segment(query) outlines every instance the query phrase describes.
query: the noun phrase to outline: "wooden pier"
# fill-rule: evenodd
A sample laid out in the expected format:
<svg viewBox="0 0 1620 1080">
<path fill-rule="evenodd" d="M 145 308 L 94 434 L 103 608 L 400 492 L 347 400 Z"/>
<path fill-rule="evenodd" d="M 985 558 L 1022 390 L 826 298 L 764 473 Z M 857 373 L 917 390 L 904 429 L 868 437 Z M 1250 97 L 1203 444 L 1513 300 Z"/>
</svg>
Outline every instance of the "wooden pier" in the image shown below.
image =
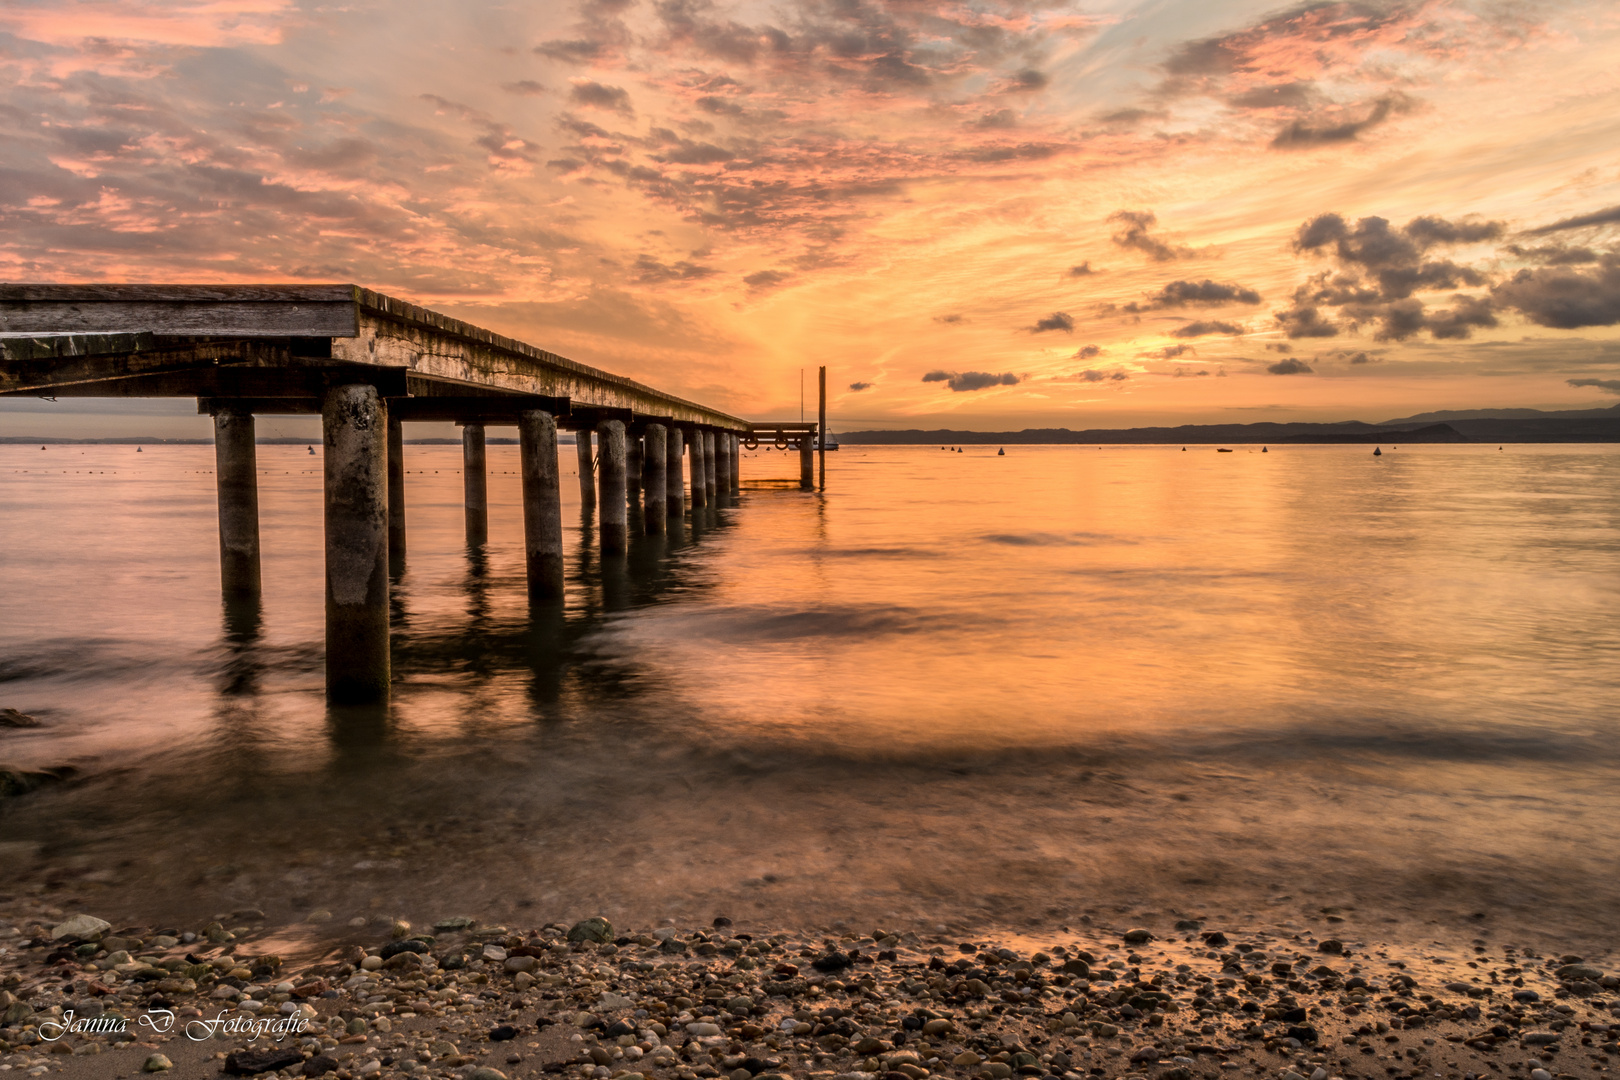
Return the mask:
<svg viewBox="0 0 1620 1080">
<path fill-rule="evenodd" d="M 390 681 L 388 602 L 391 574 L 402 566 L 406 550 L 403 423 L 451 420 L 463 429 L 466 543 L 480 548 L 488 536 L 484 430 L 491 425 L 516 426 L 519 435 L 528 590 L 533 604 L 555 603 L 564 589 L 557 432 L 575 432 L 583 500 L 597 506 L 603 558 L 622 557 L 628 546 L 632 501 L 646 533 L 663 533 L 671 518 L 725 501 L 739 491 L 742 442 L 765 435 L 794 443 L 807 463 L 816 425 L 759 425 L 355 285 L 37 285 L 0 285 L 0 394 L 56 397 L 193 397 L 215 423 L 222 591 L 228 600 L 257 602 L 261 587 L 254 417 L 259 414 L 320 414 L 323 422 L 325 503 L 327 694 L 337 704 L 386 700 Z M 682 476 L 682 457 L 688 461 L 689 489 Z"/>
</svg>

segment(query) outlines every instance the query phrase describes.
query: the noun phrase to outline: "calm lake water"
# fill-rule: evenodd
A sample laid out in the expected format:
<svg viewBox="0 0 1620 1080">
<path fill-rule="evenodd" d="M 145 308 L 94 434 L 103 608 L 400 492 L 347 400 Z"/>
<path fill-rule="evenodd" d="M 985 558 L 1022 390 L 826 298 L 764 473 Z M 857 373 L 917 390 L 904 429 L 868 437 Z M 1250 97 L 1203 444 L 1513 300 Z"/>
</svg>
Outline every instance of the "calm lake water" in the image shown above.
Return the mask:
<svg viewBox="0 0 1620 1080">
<path fill-rule="evenodd" d="M 570 588 L 565 608 L 531 615 L 525 599 L 516 447 L 490 446 L 490 546 L 479 558 L 463 549 L 459 447 L 407 446 L 409 557 L 394 600 L 395 701 L 385 713 L 330 714 L 323 702 L 321 462 L 302 447 L 259 447 L 265 599 L 259 620 L 226 620 L 219 601 L 212 447 L 0 446 L 0 703 L 42 720 L 39 730 L 0 730 L 0 762 L 76 768 L 75 780 L 0 803 L 0 879 L 91 896 L 100 907 L 176 919 L 255 905 L 289 920 L 313 908 L 429 919 L 462 912 L 493 920 L 706 918 L 717 913 L 773 922 L 876 918 L 1019 927 L 1106 917 L 1303 917 L 1338 907 L 1353 934 L 1435 922 L 1576 941 L 1620 923 L 1620 446 L 1367 448 L 1058 447 L 846 448 L 831 456 L 825 495 L 759 486 L 604 567 L 579 504 L 571 447 L 562 454 Z M 796 456 L 748 454 L 745 481 L 795 475 Z"/>
</svg>

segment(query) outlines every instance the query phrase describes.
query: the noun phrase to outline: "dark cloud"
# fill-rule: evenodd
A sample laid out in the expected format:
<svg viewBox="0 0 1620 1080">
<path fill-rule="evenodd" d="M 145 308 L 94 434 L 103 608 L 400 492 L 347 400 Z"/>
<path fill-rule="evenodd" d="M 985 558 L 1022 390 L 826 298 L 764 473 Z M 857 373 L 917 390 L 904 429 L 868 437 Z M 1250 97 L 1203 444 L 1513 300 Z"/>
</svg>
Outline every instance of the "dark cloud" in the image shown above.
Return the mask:
<svg viewBox="0 0 1620 1080">
<path fill-rule="evenodd" d="M 1414 294 L 1488 285 L 1490 278 L 1479 269 L 1444 258 L 1431 257 L 1432 249 L 1479 243 L 1500 238 L 1505 230 L 1501 222 L 1485 220 L 1452 221 L 1432 215 L 1420 216 L 1397 228 L 1381 216 L 1362 217 L 1352 225 L 1340 215 L 1328 212 L 1304 223 L 1295 231 L 1294 250 L 1329 255 L 1339 266 L 1313 275 L 1294 290 L 1292 308 L 1275 316 L 1290 338 L 1335 336 L 1341 327 L 1322 314 L 1322 308 L 1335 309 L 1346 325 L 1374 325 L 1377 340 L 1406 340 L 1425 330 L 1437 339 L 1467 340 L 1475 329 L 1497 326 L 1496 300 L 1457 294 L 1447 309 L 1431 310 Z"/>
<path fill-rule="evenodd" d="M 619 87 L 599 83 L 589 80 L 578 80 L 573 83 L 569 95 L 570 102 L 583 106 L 629 114 L 633 111 L 628 92 Z"/>
<path fill-rule="evenodd" d="M 576 63 L 587 63 L 600 57 L 606 52 L 606 45 L 602 42 L 583 39 L 555 40 L 543 43 L 534 49 L 534 53 L 553 59 Z"/>
<path fill-rule="evenodd" d="M 1102 354 L 1104 351 L 1100 346 L 1093 344 L 1089 344 L 1080 348 L 1076 354 L 1076 358 L 1081 359 L 1090 359 Z"/>
<path fill-rule="evenodd" d="M 1057 330 L 1072 334 L 1075 324 L 1073 317 L 1066 312 L 1058 311 L 1038 320 L 1032 327 L 1026 328 L 1032 333 L 1038 333 Z"/>
<path fill-rule="evenodd" d="M 650 256 L 643 254 L 637 260 L 634 267 L 637 282 L 644 284 L 657 284 L 666 282 L 699 280 L 713 276 L 716 272 L 713 268 L 683 260 L 670 264 L 666 264 Z"/>
<path fill-rule="evenodd" d="M 1123 227 L 1112 235 L 1112 242 L 1123 248 L 1140 252 L 1156 262 L 1163 262 L 1193 257 L 1197 254 L 1191 248 L 1169 244 L 1150 235 L 1149 231 L 1156 223 L 1156 216 L 1150 211 L 1119 210 L 1109 216 L 1108 221 L 1121 223 Z"/>
<path fill-rule="evenodd" d="M 1290 339 L 1330 337 L 1335 336 L 1340 332 L 1340 328 L 1322 317 L 1317 307 L 1307 306 L 1276 313 L 1276 319 Z"/>
<path fill-rule="evenodd" d="M 1041 71 L 1031 68 L 1027 68 L 1018 72 L 1010 82 L 1008 89 L 1017 92 L 1025 92 L 1038 91 L 1046 88 L 1050 81 L 1048 76 Z"/>
<path fill-rule="evenodd" d="M 1620 380 L 1608 380 L 1591 378 L 1566 379 L 1568 385 L 1572 387 L 1586 387 L 1597 388 L 1612 394 L 1620 395 Z"/>
<path fill-rule="evenodd" d="M 1355 140 L 1362 132 L 1384 123 L 1390 116 L 1410 112 L 1414 106 L 1413 100 L 1400 93 L 1389 93 L 1377 99 L 1368 113 L 1358 119 L 1338 119 L 1296 120 L 1283 128 L 1272 140 L 1271 147 L 1278 149 L 1300 149 Z"/>
<path fill-rule="evenodd" d="M 1162 120 L 1167 118 L 1168 114 L 1162 110 L 1139 108 L 1127 108 L 1106 113 L 1096 117 L 1100 123 L 1114 127 L 1127 128 L 1136 126 L 1147 120 Z"/>
<path fill-rule="evenodd" d="M 1308 104 L 1317 96 L 1312 81 L 1295 81 L 1286 83 L 1255 87 L 1228 99 L 1228 103 L 1236 107 L 1248 109 L 1281 108 L 1298 108 Z"/>
<path fill-rule="evenodd" d="M 1424 325 L 1436 339 L 1469 339 L 1474 328 L 1488 328 L 1497 326 L 1498 322 L 1489 299 L 1459 295 L 1454 298 L 1452 309 L 1427 314 Z"/>
<path fill-rule="evenodd" d="M 1263 347 L 1268 351 L 1273 351 L 1281 353 L 1291 353 L 1293 350 L 1293 346 L 1286 342 L 1279 342 L 1275 343 L 1268 343 Z"/>
<path fill-rule="evenodd" d="M 1196 355 L 1196 350 L 1193 346 L 1185 344 L 1176 344 L 1157 350 L 1139 353 L 1138 355 L 1144 357 L 1163 360 L 1172 359 L 1191 353 Z"/>
<path fill-rule="evenodd" d="M 1124 306 L 1123 310 L 1134 313 L 1190 306 L 1214 307 L 1237 303 L 1253 305 L 1261 302 L 1261 296 L 1256 290 L 1234 283 L 1218 283 L 1208 278 L 1201 281 L 1179 280 L 1168 283 L 1144 302 L 1133 302 Z"/>
<path fill-rule="evenodd" d="M 754 291 L 761 291 L 775 287 L 790 279 L 793 275 L 785 271 L 768 270 L 760 270 L 745 276 L 742 281 Z"/>
<path fill-rule="evenodd" d="M 870 382 L 860 381 L 849 383 L 848 389 L 853 392 L 860 392 L 871 388 L 874 384 Z"/>
<path fill-rule="evenodd" d="M 953 313 L 933 317 L 934 322 L 942 324 L 959 324 L 967 321 L 966 317 L 960 314 Z"/>
<path fill-rule="evenodd" d="M 975 391 L 1002 385 L 1016 385 L 1021 381 L 1021 377 L 1013 373 L 963 372 L 952 372 L 941 370 L 935 370 L 922 376 L 922 382 L 945 382 L 953 392 L 964 392 Z"/>
<path fill-rule="evenodd" d="M 1583 215 L 1560 220 L 1551 224 L 1528 230 L 1527 235 L 1540 235 L 1560 231 L 1620 223 L 1620 205 Z"/>
<path fill-rule="evenodd" d="M 1492 298 L 1498 305 L 1516 310 L 1538 325 L 1560 329 L 1573 329 L 1591 326 L 1610 326 L 1620 322 L 1620 255 L 1610 254 L 1602 257 L 1600 264 L 1589 270 L 1570 268 L 1522 269 L 1507 281 L 1492 288 Z"/>
<path fill-rule="evenodd" d="M 979 128 L 1001 130 L 1011 129 L 1017 126 L 1018 116 L 1013 110 L 1005 108 L 984 112 L 977 120 L 972 122 L 972 126 Z"/>
<path fill-rule="evenodd" d="M 708 143 L 683 140 L 675 148 L 654 156 L 656 160 L 677 164 L 694 165 L 718 164 L 733 160 L 734 155 L 721 147 Z"/>
<path fill-rule="evenodd" d="M 1313 369 L 1307 364 L 1297 358 L 1289 357 L 1268 366 L 1266 370 L 1270 373 L 1278 375 L 1286 375 L 1312 373 Z"/>
<path fill-rule="evenodd" d="M 1066 271 L 1066 276 L 1071 277 L 1080 277 L 1096 275 L 1099 271 L 1093 268 L 1088 260 L 1080 264 L 1072 266 Z"/>
<path fill-rule="evenodd" d="M 1172 377 L 1176 378 L 1197 377 L 1206 377 L 1211 374 L 1207 369 L 1201 368 L 1178 367 L 1171 372 Z"/>
<path fill-rule="evenodd" d="M 1584 265 L 1598 262 L 1602 256 L 1590 247 L 1571 247 L 1555 243 L 1531 247 L 1516 245 L 1509 245 L 1506 250 L 1517 257 L 1543 265 L 1551 266 L 1570 265 Z"/>
<path fill-rule="evenodd" d="M 535 96 L 548 92 L 548 88 L 539 82 L 531 80 L 520 81 L 502 84 L 501 88 L 506 92 L 526 96 Z"/>
<path fill-rule="evenodd" d="M 1067 378 L 1077 381 L 1091 383 L 1110 381 L 1124 381 L 1129 379 L 1129 373 L 1119 370 L 1107 371 L 1088 369 L 1077 373 Z"/>
<path fill-rule="evenodd" d="M 1172 336 L 1180 338 L 1188 338 L 1216 334 L 1239 335 L 1245 332 L 1242 327 L 1232 323 L 1221 321 L 1205 321 L 1201 320 L 1189 323 L 1171 331 Z"/>
</svg>

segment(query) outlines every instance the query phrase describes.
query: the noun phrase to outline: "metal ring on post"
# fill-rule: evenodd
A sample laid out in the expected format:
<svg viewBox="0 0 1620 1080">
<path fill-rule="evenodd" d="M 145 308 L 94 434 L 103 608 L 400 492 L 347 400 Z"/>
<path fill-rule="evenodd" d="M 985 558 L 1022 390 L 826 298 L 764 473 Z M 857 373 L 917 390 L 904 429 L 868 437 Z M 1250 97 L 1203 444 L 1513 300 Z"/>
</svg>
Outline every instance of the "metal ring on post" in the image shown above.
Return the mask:
<svg viewBox="0 0 1620 1080">
<path fill-rule="evenodd" d="M 751 451 L 757 450 L 759 446 L 759 440 L 755 437 L 751 436 L 742 443 L 745 448 Z"/>
<path fill-rule="evenodd" d="M 778 449 L 787 449 L 792 445 L 797 445 L 790 442 L 785 432 L 778 430 L 776 434 L 775 445 Z"/>
</svg>

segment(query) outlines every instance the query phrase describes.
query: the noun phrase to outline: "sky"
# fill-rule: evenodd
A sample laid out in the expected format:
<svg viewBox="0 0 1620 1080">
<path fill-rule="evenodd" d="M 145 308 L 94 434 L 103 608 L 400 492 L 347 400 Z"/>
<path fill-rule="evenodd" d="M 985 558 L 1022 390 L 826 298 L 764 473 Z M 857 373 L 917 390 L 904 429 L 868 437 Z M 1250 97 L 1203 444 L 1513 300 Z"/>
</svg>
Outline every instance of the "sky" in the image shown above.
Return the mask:
<svg viewBox="0 0 1620 1080">
<path fill-rule="evenodd" d="M 1440 408 L 1609 406 L 1620 398 L 1620 9 L 1609 2 L 1494 0 L 1272 4 L 1230 0 L 585 0 L 538 3 L 250 0 L 7 0 L 0 12 L 0 279 L 10 281 L 357 282 L 749 418 L 797 418 L 802 377 L 813 412 L 816 367 L 826 365 L 834 430 L 905 427 L 980 429 L 1394 418 Z M 193 402 L 133 405 L 19 402 L 0 413 L 0 433 L 137 433 L 195 411 Z"/>
</svg>

